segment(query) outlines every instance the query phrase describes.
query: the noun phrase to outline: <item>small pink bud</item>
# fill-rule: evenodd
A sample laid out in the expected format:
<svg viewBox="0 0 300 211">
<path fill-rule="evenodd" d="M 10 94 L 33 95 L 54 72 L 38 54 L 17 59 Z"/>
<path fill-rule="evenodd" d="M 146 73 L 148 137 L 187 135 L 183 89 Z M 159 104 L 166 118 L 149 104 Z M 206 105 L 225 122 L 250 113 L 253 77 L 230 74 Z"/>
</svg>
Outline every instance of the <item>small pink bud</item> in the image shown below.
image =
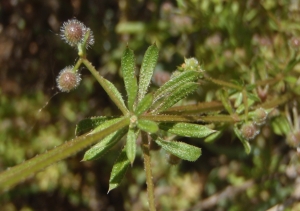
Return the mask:
<svg viewBox="0 0 300 211">
<path fill-rule="evenodd" d="M 57 81 L 57 85 L 60 91 L 64 92 L 68 92 L 76 88 L 80 84 L 81 78 L 80 74 L 71 70 L 74 68 L 71 66 L 67 66 L 69 67 L 66 67 L 62 70 L 60 72 L 56 80 Z"/>
</svg>

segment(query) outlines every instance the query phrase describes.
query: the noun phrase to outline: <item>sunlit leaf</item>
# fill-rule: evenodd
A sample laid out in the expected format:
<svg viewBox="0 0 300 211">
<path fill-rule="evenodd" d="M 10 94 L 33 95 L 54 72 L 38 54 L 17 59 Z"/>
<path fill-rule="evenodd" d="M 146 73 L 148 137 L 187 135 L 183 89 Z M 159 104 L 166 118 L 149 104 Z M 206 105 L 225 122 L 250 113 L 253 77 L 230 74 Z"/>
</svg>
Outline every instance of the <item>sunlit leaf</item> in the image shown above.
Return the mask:
<svg viewBox="0 0 300 211">
<path fill-rule="evenodd" d="M 86 151 L 82 160 L 83 161 L 89 161 L 98 159 L 108 152 L 115 144 L 119 142 L 122 137 L 126 134 L 127 130 L 128 129 L 122 129 L 120 130 L 115 132 L 107 136 L 103 139 L 97 144 L 93 146 L 88 150 Z"/>
<path fill-rule="evenodd" d="M 75 133 L 76 136 L 81 135 L 85 133 L 90 131 L 100 125 L 104 122 L 113 118 L 115 117 L 97 116 L 99 117 L 93 117 L 86 119 L 81 120 L 76 126 Z"/>
<path fill-rule="evenodd" d="M 159 113 L 164 111 L 169 108 L 175 104 L 179 101 L 183 99 L 188 95 L 192 93 L 197 90 L 198 86 L 198 84 L 191 82 L 185 84 L 180 87 L 176 87 L 178 88 L 172 92 L 167 96 L 166 96 L 160 104 L 150 112 L 155 113 Z"/>
<path fill-rule="evenodd" d="M 157 90 L 154 94 L 154 99 L 153 101 L 155 102 L 161 98 L 168 95 L 172 92 L 178 87 L 183 85 L 189 82 L 193 82 L 197 80 L 201 75 L 201 73 L 196 71 L 185 71 L 181 73 L 172 78 Z"/>
<path fill-rule="evenodd" d="M 148 94 L 140 101 L 136 107 L 135 114 L 138 115 L 142 114 L 143 113 L 149 109 L 152 103 L 153 99 L 153 97 L 151 93 Z"/>
<path fill-rule="evenodd" d="M 122 180 L 125 175 L 130 163 L 129 159 L 127 157 L 125 148 L 124 148 L 119 156 L 116 161 L 111 172 L 109 183 L 109 188 L 108 192 L 118 187 L 120 184 Z"/>
<path fill-rule="evenodd" d="M 133 109 L 133 105 L 136 98 L 137 92 L 137 81 L 135 75 L 135 61 L 134 54 L 132 50 L 128 48 L 127 47 L 123 54 L 121 61 L 121 69 L 123 74 L 125 87 L 127 93 L 128 99 L 128 107 L 131 112 Z"/>
<path fill-rule="evenodd" d="M 139 83 L 138 102 L 139 102 L 142 100 L 147 92 L 148 87 L 149 87 L 156 63 L 158 58 L 158 49 L 155 44 L 153 45 L 151 45 L 147 50 L 144 56 L 140 72 L 139 79 Z"/>
<path fill-rule="evenodd" d="M 158 137 L 154 139 L 156 143 L 160 146 L 165 150 L 170 153 L 184 160 L 191 161 L 196 161 L 201 155 L 201 149 L 197 147 L 181 142 L 175 141 L 166 141 Z"/>
<path fill-rule="evenodd" d="M 211 134 L 216 132 L 216 131 L 209 128 L 204 125 L 201 125 L 189 123 L 161 123 L 160 125 L 159 123 L 159 128 L 173 134 L 186 137 L 202 138 L 207 136 Z"/>
<path fill-rule="evenodd" d="M 159 129 L 157 123 L 153 121 L 149 120 L 139 119 L 137 124 L 138 128 L 144 131 L 151 133 L 156 133 L 158 130 Z"/>
<path fill-rule="evenodd" d="M 219 138 L 220 138 L 223 132 L 224 131 L 216 131 L 215 133 L 211 134 L 204 139 L 204 142 L 210 143 L 215 141 Z"/>
<path fill-rule="evenodd" d="M 131 164 L 132 165 L 134 161 L 136 154 L 136 137 L 135 130 L 133 129 L 129 129 L 127 134 L 126 149 L 126 153 L 129 160 Z"/>
</svg>

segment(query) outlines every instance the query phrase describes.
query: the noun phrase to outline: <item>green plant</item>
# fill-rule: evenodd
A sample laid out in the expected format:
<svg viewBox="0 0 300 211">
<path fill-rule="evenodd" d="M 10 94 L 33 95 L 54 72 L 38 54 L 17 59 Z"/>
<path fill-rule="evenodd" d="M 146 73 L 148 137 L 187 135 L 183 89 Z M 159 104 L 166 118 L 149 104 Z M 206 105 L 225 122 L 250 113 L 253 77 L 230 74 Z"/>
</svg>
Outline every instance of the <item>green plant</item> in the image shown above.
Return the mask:
<svg viewBox="0 0 300 211">
<path fill-rule="evenodd" d="M 121 65 L 127 97 L 127 103 L 124 102 L 121 95 L 114 85 L 100 75 L 86 57 L 86 48 L 94 43 L 90 29 L 76 21 L 83 29 L 80 36 L 75 35 L 77 39 L 76 44 L 71 43 L 77 47 L 79 58 L 75 65 L 66 69 L 75 74 L 75 78 L 70 81 L 71 85 L 65 86 L 61 83 L 68 80 L 58 80 L 59 86 L 61 91 L 69 91 L 77 86 L 80 81 L 78 70 L 82 63 L 89 70 L 123 114 L 121 117 L 96 117 L 82 121 L 77 125 L 76 134 L 80 136 L 44 154 L 34 158 L 1 174 L 0 179 L 0 187 L 4 189 L 9 188 L 24 178 L 59 160 L 63 159 L 101 140 L 101 141 L 86 152 L 83 160 L 92 160 L 100 157 L 126 135 L 126 144 L 114 166 L 111 174 L 109 191 L 117 187 L 120 183 L 128 167 L 134 163 L 136 151 L 137 137 L 141 135 L 148 189 L 150 210 L 155 209 L 151 171 L 149 145 L 153 141 L 169 153 L 189 161 L 195 161 L 201 154 L 200 148 L 181 142 L 173 141 L 181 136 L 199 138 L 205 138 L 206 143 L 215 140 L 228 127 L 232 126 L 236 135 L 242 142 L 248 154 L 251 150 L 249 142 L 258 132 L 260 126 L 266 117 L 260 117 L 271 111 L 272 108 L 284 103 L 296 96 L 297 92 L 290 93 L 279 99 L 273 99 L 261 104 L 261 98 L 255 91 L 255 85 L 237 81 L 230 82 L 212 78 L 200 67 L 196 58 L 185 59 L 185 63 L 174 72 L 170 80 L 152 93 L 147 92 L 158 57 L 158 49 L 155 44 L 149 47 L 145 54 L 139 76 L 138 83 L 135 74 L 135 61 L 133 51 L 127 48 L 122 56 Z M 173 106 L 187 96 L 195 92 L 201 84 L 209 82 L 218 85 L 223 88 L 217 91 L 219 101 L 199 103 L 192 105 Z M 260 81 L 259 86 L 269 83 L 269 81 Z M 288 68 L 292 68 L 296 59 L 289 64 Z M 273 126 L 282 126 L 281 121 Z M 219 113 L 225 109 L 224 115 Z M 67 79 L 73 78 L 67 75 Z M 294 78 L 288 78 L 291 82 Z M 293 143 L 294 147 L 298 145 Z"/>
</svg>

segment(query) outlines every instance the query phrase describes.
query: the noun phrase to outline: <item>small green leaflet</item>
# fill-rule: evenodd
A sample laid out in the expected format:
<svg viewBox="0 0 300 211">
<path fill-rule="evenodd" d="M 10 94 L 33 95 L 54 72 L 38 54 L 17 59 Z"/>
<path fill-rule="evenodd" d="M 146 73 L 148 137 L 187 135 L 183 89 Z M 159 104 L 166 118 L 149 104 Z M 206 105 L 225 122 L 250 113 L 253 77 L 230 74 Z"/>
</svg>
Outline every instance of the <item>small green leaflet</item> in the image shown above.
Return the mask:
<svg viewBox="0 0 300 211">
<path fill-rule="evenodd" d="M 172 78 L 157 90 L 154 95 L 154 99 L 153 101 L 155 102 L 162 98 L 162 97 L 167 96 L 177 88 L 189 82 L 193 82 L 197 80 L 201 75 L 201 72 L 193 71 L 186 71 L 179 74 Z"/>
<path fill-rule="evenodd" d="M 124 148 L 119 156 L 116 161 L 111 172 L 109 183 L 109 188 L 108 192 L 109 192 L 119 186 L 122 180 L 125 175 L 128 168 L 130 164 L 130 162 L 126 155 L 126 149 Z"/>
<path fill-rule="evenodd" d="M 153 99 L 153 97 L 151 93 L 150 93 L 146 95 L 138 104 L 135 111 L 135 115 L 139 116 L 139 115 L 143 113 L 149 109 L 152 103 Z"/>
<path fill-rule="evenodd" d="M 169 95 L 165 96 L 165 97 L 161 103 L 160 101 L 160 104 L 154 108 L 151 109 L 154 109 L 150 112 L 153 113 L 159 113 L 164 111 L 172 106 L 184 98 L 188 95 L 192 93 L 197 90 L 198 86 L 198 84 L 193 82 L 189 82 L 181 86 L 169 93 Z"/>
<path fill-rule="evenodd" d="M 170 153 L 184 160 L 191 161 L 196 161 L 201 155 L 201 149 L 197 147 L 181 142 L 173 141 L 166 141 L 158 137 L 153 139 L 155 140 L 155 142 L 165 150 Z"/>
<path fill-rule="evenodd" d="M 75 133 L 76 136 L 78 136 L 90 131 L 103 123 L 108 120 L 115 118 L 116 117 L 97 116 L 99 117 L 93 117 L 86 119 L 81 120 L 76 126 Z"/>
<path fill-rule="evenodd" d="M 139 129 L 149 133 L 156 133 L 158 130 L 159 129 L 157 123 L 153 121 L 149 120 L 139 119 L 137 125 Z"/>
<path fill-rule="evenodd" d="M 161 123 L 160 125 L 159 123 L 159 128 L 173 134 L 186 137 L 202 138 L 207 136 L 211 134 L 217 132 L 203 125 L 194 124 L 190 123 Z"/>
<path fill-rule="evenodd" d="M 132 165 L 134 161 L 136 154 L 136 137 L 135 130 L 133 129 L 129 129 L 127 134 L 126 149 L 126 153 L 129 160 L 131 164 Z"/>
<path fill-rule="evenodd" d="M 251 151 L 251 147 L 248 141 L 245 139 L 236 125 L 234 125 L 233 130 L 234 128 L 234 132 L 239 139 L 242 143 L 244 147 L 246 153 L 249 154 Z"/>
<path fill-rule="evenodd" d="M 115 144 L 119 142 L 122 137 L 126 134 L 127 130 L 127 128 L 123 128 L 107 136 L 103 139 L 97 144 L 93 146 L 88 150 L 85 153 L 82 161 L 89 161 L 98 159 L 101 157 L 111 149 Z"/>
<path fill-rule="evenodd" d="M 153 45 L 151 45 L 147 50 L 144 56 L 140 72 L 139 79 L 139 84 L 138 99 L 138 103 L 142 100 L 147 92 L 148 88 L 150 84 L 153 73 L 157 62 L 158 56 L 158 49 L 155 44 Z"/>
<path fill-rule="evenodd" d="M 123 54 L 121 61 L 121 69 L 123 74 L 125 87 L 127 93 L 128 99 L 128 107 L 131 112 L 133 110 L 133 106 L 136 98 L 137 92 L 137 81 L 135 75 L 135 61 L 134 54 L 132 50 L 128 48 L 127 47 Z"/>
</svg>

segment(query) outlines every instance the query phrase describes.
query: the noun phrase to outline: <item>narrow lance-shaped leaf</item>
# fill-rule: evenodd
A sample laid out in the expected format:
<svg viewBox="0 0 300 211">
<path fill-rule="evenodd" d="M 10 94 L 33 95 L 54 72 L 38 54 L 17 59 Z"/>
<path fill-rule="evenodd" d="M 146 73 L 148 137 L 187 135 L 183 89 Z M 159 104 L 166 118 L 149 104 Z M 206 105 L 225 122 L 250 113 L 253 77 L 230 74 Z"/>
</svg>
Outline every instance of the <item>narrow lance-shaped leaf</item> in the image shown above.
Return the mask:
<svg viewBox="0 0 300 211">
<path fill-rule="evenodd" d="M 147 94 L 141 101 L 142 102 L 139 102 L 136 108 L 135 113 L 137 116 L 143 113 L 149 109 L 152 103 L 153 99 L 153 97 L 151 93 Z"/>
<path fill-rule="evenodd" d="M 109 184 L 109 188 L 108 192 L 109 192 L 119 186 L 122 180 L 125 175 L 130 163 L 129 159 L 127 157 L 125 148 L 124 148 L 119 156 L 116 161 L 113 167 L 110 177 Z"/>
<path fill-rule="evenodd" d="M 122 108 L 126 108 L 124 101 L 121 94 L 120 93 L 114 85 L 115 84 L 113 84 L 109 81 L 103 78 L 104 79 L 104 83 L 106 83 L 108 88 L 112 91 L 117 98 L 119 102 L 118 101 L 118 105 L 116 102 L 116 105 L 120 108 L 118 109 L 122 110 L 121 107 L 122 105 Z"/>
<path fill-rule="evenodd" d="M 245 139 L 238 128 L 237 127 L 235 124 L 233 128 L 236 135 L 242 143 L 244 147 L 246 153 L 249 154 L 251 151 L 251 147 L 248 141 L 248 140 Z"/>
<path fill-rule="evenodd" d="M 158 130 L 159 129 L 157 123 L 153 121 L 149 120 L 139 119 L 137 124 L 138 128 L 146 132 L 151 133 L 156 133 Z"/>
<path fill-rule="evenodd" d="M 129 160 L 131 164 L 132 165 L 134 161 L 136 154 L 136 139 L 135 130 L 130 128 L 128 131 L 127 135 L 126 148 L 126 153 Z"/>
<path fill-rule="evenodd" d="M 176 89 L 176 88 L 181 86 L 189 82 L 193 82 L 197 80 L 201 75 L 201 72 L 193 71 L 185 71 L 176 76 L 172 78 L 157 90 L 154 95 L 154 99 L 153 101 L 155 102 L 161 98 L 168 95 Z"/>
<path fill-rule="evenodd" d="M 165 150 L 170 153 L 184 160 L 191 161 L 196 161 L 201 155 L 201 149 L 197 147 L 181 142 L 173 141 L 166 141 L 158 137 L 155 139 L 154 139 L 156 143 L 160 146 Z"/>
<path fill-rule="evenodd" d="M 84 64 L 90 71 L 97 81 L 98 81 L 110 98 L 115 104 L 122 112 L 124 114 L 128 114 L 129 111 L 128 110 L 120 93 L 114 85 L 109 81 L 102 77 L 94 67 L 87 59 L 83 59 L 82 61 Z"/>
<path fill-rule="evenodd" d="M 126 134 L 127 130 L 127 128 L 123 128 L 107 136 L 97 144 L 95 145 L 85 152 L 84 156 L 82 161 L 89 161 L 98 159 L 101 157 L 111 149 L 115 144 L 119 142 L 122 137 Z"/>
<path fill-rule="evenodd" d="M 123 74 L 125 87 L 127 93 L 128 99 L 128 107 L 131 112 L 133 109 L 133 105 L 136 98 L 137 92 L 137 81 L 135 75 L 135 63 L 134 54 L 132 50 L 128 48 L 127 47 L 123 54 L 121 61 L 121 69 Z"/>
<path fill-rule="evenodd" d="M 217 132 L 216 131 L 209 128 L 204 125 L 201 125 L 189 123 L 161 123 L 160 125 L 159 123 L 159 128 L 173 134 L 186 137 L 202 138 L 207 136 L 215 132 Z"/>
<path fill-rule="evenodd" d="M 155 44 L 153 45 L 151 45 L 147 50 L 144 56 L 140 72 L 139 79 L 139 83 L 138 102 L 139 102 L 142 100 L 147 92 L 148 87 L 149 87 L 156 63 L 158 58 L 158 49 Z"/>
<path fill-rule="evenodd" d="M 86 119 L 81 120 L 76 126 L 75 133 L 76 136 L 81 135 L 85 133 L 90 131 L 100 125 L 106 121 L 111 119 L 115 117 L 97 116 L 99 117 L 93 117 Z"/>
<path fill-rule="evenodd" d="M 179 87 L 168 95 L 163 100 L 157 107 L 151 109 L 154 109 L 150 112 L 153 113 L 159 113 L 164 111 L 172 106 L 184 98 L 188 95 L 194 92 L 198 88 L 198 84 L 191 82 L 189 82 Z"/>
</svg>

